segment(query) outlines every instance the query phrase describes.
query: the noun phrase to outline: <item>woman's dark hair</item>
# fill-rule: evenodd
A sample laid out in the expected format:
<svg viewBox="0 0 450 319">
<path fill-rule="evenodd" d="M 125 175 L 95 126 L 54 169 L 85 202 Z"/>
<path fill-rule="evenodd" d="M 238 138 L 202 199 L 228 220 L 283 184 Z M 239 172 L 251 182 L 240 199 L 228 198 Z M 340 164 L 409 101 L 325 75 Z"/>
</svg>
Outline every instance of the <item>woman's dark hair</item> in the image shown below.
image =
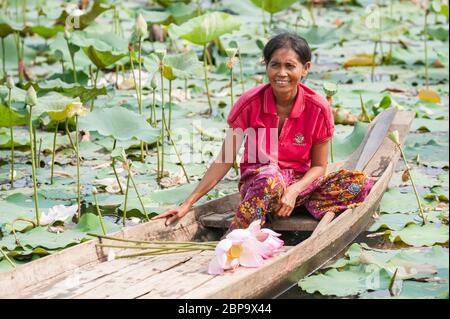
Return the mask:
<svg viewBox="0 0 450 319">
<path fill-rule="evenodd" d="M 291 49 L 295 51 L 301 63 L 304 64 L 311 61 L 312 52 L 306 40 L 302 37 L 292 33 L 284 32 L 273 37 L 269 41 L 265 46 L 263 51 L 264 57 L 264 61 L 267 65 L 271 59 L 274 52 L 278 49 L 284 48 Z"/>
</svg>

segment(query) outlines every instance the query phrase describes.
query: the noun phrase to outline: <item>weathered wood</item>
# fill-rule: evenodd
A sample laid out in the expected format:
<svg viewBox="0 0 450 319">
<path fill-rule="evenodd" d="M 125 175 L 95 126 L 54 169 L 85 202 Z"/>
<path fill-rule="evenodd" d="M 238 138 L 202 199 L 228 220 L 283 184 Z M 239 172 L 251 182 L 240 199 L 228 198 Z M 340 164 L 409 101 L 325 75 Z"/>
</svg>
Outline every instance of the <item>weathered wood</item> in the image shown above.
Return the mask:
<svg viewBox="0 0 450 319">
<path fill-rule="evenodd" d="M 106 256 L 103 251 L 95 246 L 99 241 L 96 239 L 68 248 L 54 254 L 50 255 L 20 266 L 8 272 L 4 272 L 0 273 L 0 298 L 14 298 L 14 296 L 19 294 L 26 288 L 37 284 L 45 280 L 60 279 L 68 276 L 81 267 L 100 263 L 106 260 Z M 177 240 L 182 241 L 191 240 L 202 232 L 201 225 L 198 223 L 193 214 L 190 214 L 177 223 L 166 227 L 163 220 L 157 220 L 131 227 L 127 227 L 111 235 L 118 238 L 149 240 L 159 239 L 160 240 Z"/>
<path fill-rule="evenodd" d="M 337 215 L 333 212 L 327 212 L 322 218 L 320 221 L 317 225 L 317 227 L 316 227 L 311 235 L 311 237 L 317 236 L 335 217 Z"/>
</svg>

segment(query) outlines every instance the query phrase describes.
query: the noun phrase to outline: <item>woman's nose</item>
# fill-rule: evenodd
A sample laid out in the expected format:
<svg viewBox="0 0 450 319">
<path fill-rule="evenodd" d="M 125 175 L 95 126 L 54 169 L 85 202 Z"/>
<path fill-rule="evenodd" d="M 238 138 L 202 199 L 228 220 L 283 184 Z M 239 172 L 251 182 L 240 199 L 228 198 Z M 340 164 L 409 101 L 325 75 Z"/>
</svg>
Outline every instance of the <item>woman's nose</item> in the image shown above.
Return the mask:
<svg viewBox="0 0 450 319">
<path fill-rule="evenodd" d="M 279 69 L 278 76 L 283 76 L 283 77 L 288 75 L 287 72 L 286 68 L 282 67 Z"/>
</svg>

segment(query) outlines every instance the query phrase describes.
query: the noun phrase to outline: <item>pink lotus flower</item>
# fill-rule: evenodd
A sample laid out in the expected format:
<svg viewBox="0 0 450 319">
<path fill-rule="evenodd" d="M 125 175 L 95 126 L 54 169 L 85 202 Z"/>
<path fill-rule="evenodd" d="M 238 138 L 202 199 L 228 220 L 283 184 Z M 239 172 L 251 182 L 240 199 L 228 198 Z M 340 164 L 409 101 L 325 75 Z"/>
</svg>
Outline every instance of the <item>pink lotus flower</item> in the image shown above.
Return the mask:
<svg viewBox="0 0 450 319">
<path fill-rule="evenodd" d="M 280 250 L 284 243 L 283 241 L 277 238 L 280 235 L 268 229 L 261 229 L 260 224 L 260 220 L 254 222 L 246 229 L 236 229 L 231 232 L 222 240 L 217 244 L 215 251 L 215 257 L 210 263 L 208 269 L 208 273 L 214 275 L 223 274 L 225 270 L 235 269 L 240 266 L 252 268 L 256 268 L 262 266 L 263 260 L 272 256 Z"/>
<path fill-rule="evenodd" d="M 284 241 L 278 238 L 281 234 L 275 232 L 267 228 L 261 228 L 261 220 L 256 220 L 249 225 L 248 230 L 254 238 L 263 243 L 265 253 L 264 258 L 271 257 L 280 251 L 284 244 Z"/>
</svg>

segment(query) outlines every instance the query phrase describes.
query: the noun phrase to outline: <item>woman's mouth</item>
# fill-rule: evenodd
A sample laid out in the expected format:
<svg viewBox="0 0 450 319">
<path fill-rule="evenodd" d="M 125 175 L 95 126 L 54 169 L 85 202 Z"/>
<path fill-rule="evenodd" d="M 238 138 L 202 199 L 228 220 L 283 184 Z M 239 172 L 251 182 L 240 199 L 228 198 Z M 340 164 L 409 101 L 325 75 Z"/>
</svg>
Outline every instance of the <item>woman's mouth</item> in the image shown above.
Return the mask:
<svg viewBox="0 0 450 319">
<path fill-rule="evenodd" d="M 288 80 L 275 80 L 275 84 L 278 86 L 286 86 L 290 84 L 292 82 Z"/>
</svg>

